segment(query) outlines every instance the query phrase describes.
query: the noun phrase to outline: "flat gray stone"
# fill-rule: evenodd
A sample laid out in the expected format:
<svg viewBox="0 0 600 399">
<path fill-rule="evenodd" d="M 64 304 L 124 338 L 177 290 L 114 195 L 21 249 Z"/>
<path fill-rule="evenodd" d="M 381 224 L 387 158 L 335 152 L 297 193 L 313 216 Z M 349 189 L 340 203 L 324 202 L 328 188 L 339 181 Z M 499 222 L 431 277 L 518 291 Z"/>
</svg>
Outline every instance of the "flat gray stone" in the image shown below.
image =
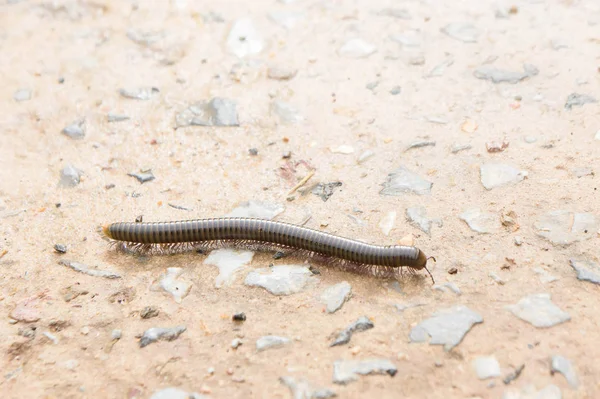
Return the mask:
<svg viewBox="0 0 600 399">
<path fill-rule="evenodd" d="M 241 217 L 267 219 L 270 220 L 280 214 L 285 210 L 285 206 L 281 204 L 264 201 L 250 200 L 241 203 L 224 217 Z"/>
<path fill-rule="evenodd" d="M 286 102 L 276 99 L 271 103 L 270 107 L 270 111 L 271 115 L 276 116 L 280 123 L 290 125 L 299 123 L 303 121 L 304 119 L 300 114 L 298 110 L 292 105 Z"/>
<path fill-rule="evenodd" d="M 600 265 L 590 260 L 583 260 L 571 259 L 570 262 L 571 267 L 577 271 L 577 279 L 584 281 L 588 281 L 592 283 L 600 285 Z"/>
<path fill-rule="evenodd" d="M 336 346 L 347 344 L 350 340 L 354 332 L 360 332 L 365 331 L 374 327 L 373 323 L 367 316 L 362 316 L 356 321 L 350 325 L 340 333 L 333 343 L 330 344 L 331 347 Z"/>
<path fill-rule="evenodd" d="M 429 343 L 432 345 L 444 345 L 444 348 L 447 352 L 459 344 L 470 329 L 476 324 L 483 322 L 483 318 L 477 313 L 462 304 L 433 313 L 432 317 L 422 322 L 411 330 L 410 335 L 411 342 L 425 342 L 431 337 Z"/>
<path fill-rule="evenodd" d="M 290 295 L 301 291 L 310 283 L 318 281 L 307 267 L 298 265 L 281 265 L 268 268 L 264 268 L 253 271 L 248 274 L 245 280 L 246 285 L 251 286 L 262 287 L 274 295 Z"/>
<path fill-rule="evenodd" d="M 449 282 L 439 285 L 434 285 L 432 288 L 439 291 L 446 292 L 449 290 L 455 294 L 457 295 L 461 295 L 462 294 L 460 289 L 459 288 L 456 284 L 451 282 Z"/>
<path fill-rule="evenodd" d="M 551 373 L 553 374 L 556 372 L 563 374 L 563 375 L 571 387 L 575 389 L 579 387 L 579 382 L 578 377 L 574 368 L 572 364 L 568 359 L 560 355 L 552 356 L 551 363 Z"/>
<path fill-rule="evenodd" d="M 138 88 L 122 88 L 118 91 L 121 96 L 125 98 L 146 101 L 152 99 L 155 95 L 159 93 L 159 89 L 155 87 L 140 87 Z"/>
<path fill-rule="evenodd" d="M 323 399 L 332 398 L 337 396 L 333 390 L 326 388 L 315 388 L 307 379 L 285 376 L 280 378 L 280 382 L 289 388 L 293 399 Z"/>
<path fill-rule="evenodd" d="M 326 306 L 327 313 L 333 313 L 340 309 L 343 305 L 351 296 L 351 286 L 346 280 L 337 284 L 333 285 L 329 287 L 324 290 L 320 297 L 320 301 Z"/>
<path fill-rule="evenodd" d="M 538 235 L 546 239 L 555 245 L 566 246 L 576 242 L 586 240 L 592 238 L 597 230 L 600 228 L 600 218 L 590 213 L 575 213 L 565 210 L 556 210 L 547 213 L 539 217 L 534 226 Z"/>
<path fill-rule="evenodd" d="M 429 235 L 431 231 L 431 227 L 433 223 L 437 224 L 439 228 L 443 226 L 442 221 L 438 219 L 428 219 L 425 207 L 421 206 L 414 206 L 406 209 L 406 216 L 408 221 L 412 224 L 417 227 L 424 232 Z"/>
<path fill-rule="evenodd" d="M 144 170 L 144 171 L 128 173 L 129 176 L 136 178 L 139 182 L 143 184 L 143 183 L 151 181 L 155 179 L 155 177 L 152 172 L 151 170 Z"/>
<path fill-rule="evenodd" d="M 242 269 L 252 261 L 255 252 L 226 248 L 211 251 L 208 257 L 205 259 L 204 264 L 216 266 L 219 270 L 219 274 L 215 280 L 215 288 L 221 288 L 224 286 L 228 286 L 232 284 L 238 271 Z"/>
<path fill-rule="evenodd" d="M 483 356 L 475 359 L 472 364 L 476 372 L 478 378 L 481 380 L 501 376 L 501 371 L 500 366 L 497 360 L 494 356 Z"/>
<path fill-rule="evenodd" d="M 129 116 L 120 114 L 112 113 L 108 113 L 107 117 L 107 121 L 111 123 L 115 122 L 119 122 L 129 120 L 130 118 Z"/>
<path fill-rule="evenodd" d="M 13 99 L 18 102 L 21 102 L 30 100 L 32 96 L 32 93 L 30 89 L 23 88 L 18 90 L 13 94 Z"/>
<path fill-rule="evenodd" d="M 268 13 L 269 19 L 273 22 L 287 30 L 291 30 L 301 21 L 305 18 L 305 13 L 301 12 L 288 10 L 282 11 L 273 11 Z"/>
<path fill-rule="evenodd" d="M 484 80 L 488 80 L 496 84 L 501 83 L 506 83 L 515 84 L 521 81 L 539 74 L 539 71 L 534 65 L 526 64 L 523 72 L 509 71 L 499 69 L 490 65 L 485 65 L 477 68 L 473 73 L 476 78 Z"/>
<path fill-rule="evenodd" d="M 517 304 L 505 306 L 507 310 L 511 311 L 514 315 L 538 328 L 548 328 L 568 321 L 571 319 L 570 315 L 559 308 L 552 302 L 550 294 L 543 293 L 539 294 L 534 294 L 524 297 Z"/>
<path fill-rule="evenodd" d="M 176 115 L 176 128 L 188 126 L 216 126 L 220 127 L 239 126 L 236 102 L 230 99 L 218 97 L 215 97 L 208 101 L 201 101 L 191 105 L 180 113 Z"/>
<path fill-rule="evenodd" d="M 168 387 L 154 393 L 149 399 L 205 399 L 209 397 L 196 393 L 191 393 L 175 387 Z"/>
<path fill-rule="evenodd" d="M 399 196 L 403 194 L 412 193 L 420 195 L 426 195 L 431 193 L 432 183 L 422 178 L 415 173 L 402 166 L 388 174 L 386 182 L 383 183 L 383 188 L 380 192 L 381 195 L 395 196 Z"/>
<path fill-rule="evenodd" d="M 589 95 L 576 93 L 571 93 L 567 98 L 565 105 L 565 109 L 570 110 L 575 106 L 579 106 L 580 107 L 586 104 L 597 103 L 597 99 Z"/>
<path fill-rule="evenodd" d="M 503 393 L 502 399 L 562 399 L 562 394 L 560 389 L 555 385 L 551 384 L 538 391 L 533 384 L 527 384 L 519 390 L 515 389 L 508 390 Z"/>
<path fill-rule="evenodd" d="M 178 338 L 182 333 L 186 331 L 186 326 L 177 326 L 172 328 L 163 328 L 157 327 L 151 328 L 145 331 L 142 336 L 139 342 L 139 346 L 142 348 L 152 343 L 156 342 L 160 340 L 165 341 L 172 341 Z"/>
<path fill-rule="evenodd" d="M 442 32 L 450 37 L 465 43 L 473 43 L 477 42 L 480 32 L 473 24 L 469 23 L 459 22 L 454 22 L 456 23 L 451 23 L 443 27 L 440 32 Z"/>
<path fill-rule="evenodd" d="M 341 56 L 347 58 L 352 58 L 356 59 L 361 58 L 366 58 L 375 53 L 377 50 L 376 46 L 360 38 L 354 38 L 348 40 L 339 48 L 338 53 Z"/>
<path fill-rule="evenodd" d="M 499 219 L 496 214 L 481 211 L 479 208 L 472 208 L 466 210 L 458 216 L 460 219 L 467 223 L 470 229 L 478 233 L 483 234 L 496 233 L 500 228 L 500 223 Z"/>
<path fill-rule="evenodd" d="M 160 285 L 161 289 L 168 293 L 172 296 L 176 303 L 181 303 L 183 299 L 188 295 L 191 289 L 191 284 L 185 281 L 179 279 L 184 270 L 184 269 L 175 267 L 171 267 L 167 269 L 165 274 L 161 277 L 159 285 Z"/>
<path fill-rule="evenodd" d="M 81 120 L 74 122 L 63 129 L 62 133 L 72 139 L 77 140 L 82 140 L 85 136 L 85 121 Z"/>
<path fill-rule="evenodd" d="M 59 185 L 63 187 L 73 187 L 77 186 L 80 182 L 81 174 L 82 176 L 82 171 L 81 171 L 72 165 L 68 163 L 60 172 L 60 176 Z"/>
<path fill-rule="evenodd" d="M 397 374 L 397 367 L 390 361 L 386 359 L 374 359 L 356 360 L 343 360 L 334 362 L 333 381 L 334 383 L 344 385 L 358 379 L 358 375 L 383 374 L 387 374 L 393 377 Z"/>
<path fill-rule="evenodd" d="M 291 340 L 289 338 L 278 336 L 270 335 L 268 336 L 264 336 L 260 338 L 256 342 L 256 350 L 260 352 L 269 349 L 280 348 L 285 346 L 291 344 Z"/>
<path fill-rule="evenodd" d="M 487 163 L 480 166 L 480 176 L 483 186 L 488 190 L 505 185 L 519 183 L 527 176 L 528 172 L 519 170 L 507 164 L 495 163 Z"/>
<path fill-rule="evenodd" d="M 240 58 L 258 54 L 262 52 L 266 47 L 266 42 L 255 26 L 252 20 L 248 18 L 242 18 L 235 21 L 233 24 L 226 41 L 226 47 L 228 52 Z"/>
</svg>

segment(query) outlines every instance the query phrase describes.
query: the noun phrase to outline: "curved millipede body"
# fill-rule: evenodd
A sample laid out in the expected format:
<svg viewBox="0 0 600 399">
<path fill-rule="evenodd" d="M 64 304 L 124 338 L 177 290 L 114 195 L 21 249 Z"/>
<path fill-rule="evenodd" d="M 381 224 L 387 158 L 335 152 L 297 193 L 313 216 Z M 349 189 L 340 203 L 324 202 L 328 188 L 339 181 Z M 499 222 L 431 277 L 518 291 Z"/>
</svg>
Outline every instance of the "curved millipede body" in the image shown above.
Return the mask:
<svg viewBox="0 0 600 399">
<path fill-rule="evenodd" d="M 428 259 L 420 249 L 412 246 L 385 246 L 369 244 L 320 231 L 292 224 L 262 219 L 237 217 L 225 218 L 202 219 L 170 222 L 121 222 L 103 226 L 102 231 L 110 239 L 130 244 L 131 249 L 142 251 L 155 249 L 166 250 L 181 248 L 182 244 L 187 248 L 201 247 L 204 242 L 230 242 L 234 245 L 253 243 L 305 251 L 322 255 L 359 265 L 368 265 L 388 271 L 406 267 L 415 270 L 426 269 Z"/>
</svg>

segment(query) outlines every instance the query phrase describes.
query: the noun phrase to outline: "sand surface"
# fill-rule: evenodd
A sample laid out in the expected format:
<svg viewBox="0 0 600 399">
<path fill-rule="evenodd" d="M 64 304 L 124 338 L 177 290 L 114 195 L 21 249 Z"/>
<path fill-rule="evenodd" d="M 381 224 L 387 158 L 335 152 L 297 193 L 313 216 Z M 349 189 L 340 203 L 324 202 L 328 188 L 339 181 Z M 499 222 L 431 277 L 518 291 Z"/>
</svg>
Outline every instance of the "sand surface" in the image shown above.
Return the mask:
<svg viewBox="0 0 600 399">
<path fill-rule="evenodd" d="M 180 398 L 169 387 L 214 398 L 293 398 L 279 378 L 290 376 L 333 391 L 341 398 L 557 398 L 600 398 L 600 285 L 578 279 L 570 259 L 600 263 L 600 184 L 600 90 L 600 4 L 596 1 L 387 1 L 383 0 L 71 1 L 2 1 L 0 8 L 0 246 L 0 397 L 16 398 Z M 163 221 L 224 216 L 246 201 L 276 204 L 283 210 L 274 218 L 380 245 L 412 242 L 438 261 L 428 263 L 437 285 L 422 271 L 394 282 L 353 274 L 312 261 L 318 272 L 299 292 L 283 296 L 243 284 L 247 274 L 271 264 L 309 266 L 310 260 L 294 257 L 274 260 L 271 253 L 258 253 L 224 285 L 214 286 L 219 270 L 199 254 L 137 257 L 117 252 L 96 232 L 101 224 L 122 221 Z M 461 304 L 483 318 L 451 349 L 410 340 L 411 331 L 434 314 Z M 232 101 L 238 126 L 177 126 L 177 116 L 190 105 L 217 97 Z M 568 316 L 549 327 L 537 327 L 515 316 L 508 307 L 533 294 L 550 294 L 550 301 Z M 396 367 L 395 375 L 364 375 L 345 385 L 332 382 L 335 361 L 385 359 Z M 402 167 L 432 185 L 429 190 L 382 195 L 389 174 Z M 353 294 L 338 312 L 328 314 L 320 298 L 325 288 L 346 280 Z M 140 347 L 139 336 L 152 327 L 186 327 L 177 338 Z M 482 165 L 509 165 L 508 181 L 488 190 L 482 183 Z M 375 327 L 353 335 L 349 344 L 329 347 L 338 333 L 364 315 Z M 501 375 L 480 380 L 473 362 L 483 356 L 496 358 Z M 563 374 L 550 372 L 553 355 L 569 359 L 578 384 L 569 384 Z M 406 217 L 407 209 L 422 206 L 431 222 L 429 235 Z M 81 273 L 60 263 L 63 259 L 118 275 L 114 279 Z M 290 339 L 283 347 L 257 351 L 256 341 L 267 334 Z M 160 287 L 168 268 L 181 268 L 173 272 L 180 301 Z M 484 234 L 473 230 L 460 216 L 467 211 L 482 216 Z M 327 201 L 312 193 L 315 184 L 337 183 Z M 72 185 L 61 183 L 61 170 L 71 164 L 77 176 Z M 130 174 L 150 169 L 155 178 L 142 184 Z M 126 98 L 118 90 L 144 90 L 145 100 Z M 507 385 L 502 380 L 524 364 L 521 374 Z M 315 174 L 293 194 L 289 192 L 313 170 Z M 152 306 L 159 315 L 145 319 L 139 315 Z M 247 321 L 234 323 L 231 317 L 242 311 Z M 108 114 L 126 115 L 128 120 L 109 121 Z M 55 244 L 67 246 L 65 255 L 54 250 Z M 230 345 L 236 337 L 243 343 L 235 349 Z M 550 317 L 538 308 L 532 316 Z M 558 218 L 553 228 L 544 220 Z M 310 397 L 297 390 L 296 398 Z"/>
</svg>

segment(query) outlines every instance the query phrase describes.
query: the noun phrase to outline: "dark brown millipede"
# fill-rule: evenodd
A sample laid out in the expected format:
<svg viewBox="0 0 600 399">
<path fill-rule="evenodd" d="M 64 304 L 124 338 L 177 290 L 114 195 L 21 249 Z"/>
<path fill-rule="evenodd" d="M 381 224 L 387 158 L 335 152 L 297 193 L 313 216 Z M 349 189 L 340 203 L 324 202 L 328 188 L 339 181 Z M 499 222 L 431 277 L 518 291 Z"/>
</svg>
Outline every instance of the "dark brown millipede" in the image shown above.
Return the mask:
<svg viewBox="0 0 600 399">
<path fill-rule="evenodd" d="M 406 266 L 410 271 L 426 269 L 433 281 L 433 277 L 426 267 L 429 258 L 419 249 L 413 246 L 405 246 L 393 245 L 389 246 L 375 245 L 288 223 L 255 218 L 233 217 L 225 217 L 167 222 L 120 222 L 102 226 L 102 232 L 110 239 L 121 242 L 131 250 L 141 252 L 167 252 L 171 250 L 201 248 L 203 244 L 211 242 L 227 243 L 240 246 L 254 244 L 298 250 L 321 255 L 355 265 L 357 270 L 368 268 L 374 275 L 389 276 Z"/>
</svg>

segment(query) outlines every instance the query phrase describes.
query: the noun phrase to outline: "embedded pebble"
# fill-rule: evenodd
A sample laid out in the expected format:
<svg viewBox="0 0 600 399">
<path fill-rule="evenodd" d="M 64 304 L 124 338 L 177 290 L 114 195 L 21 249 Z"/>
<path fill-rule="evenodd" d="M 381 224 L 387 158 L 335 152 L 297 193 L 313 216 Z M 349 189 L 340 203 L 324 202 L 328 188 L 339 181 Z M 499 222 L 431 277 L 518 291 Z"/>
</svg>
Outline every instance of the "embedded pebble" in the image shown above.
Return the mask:
<svg viewBox="0 0 600 399">
<path fill-rule="evenodd" d="M 558 277 L 554 276 L 550 274 L 545 270 L 539 267 L 537 267 L 533 269 L 535 273 L 539 275 L 540 277 L 540 281 L 543 283 L 549 283 L 558 280 Z"/>
<path fill-rule="evenodd" d="M 241 322 L 246 321 L 247 318 L 245 313 L 244 312 L 241 312 L 233 314 L 232 319 L 235 322 Z"/>
<path fill-rule="evenodd" d="M 275 80 L 289 80 L 295 77 L 298 71 L 298 70 L 294 68 L 282 67 L 273 66 L 268 69 L 267 74 L 267 78 Z"/>
<path fill-rule="evenodd" d="M 378 16 L 387 16 L 399 19 L 410 20 L 411 16 L 409 12 L 405 9 L 399 8 L 385 8 L 376 12 L 377 17 Z"/>
<path fill-rule="evenodd" d="M 280 214 L 285 210 L 284 206 L 278 203 L 274 203 L 265 201 L 254 200 L 250 200 L 241 203 L 229 213 L 224 215 L 224 217 L 236 217 L 257 218 L 270 220 Z"/>
<path fill-rule="evenodd" d="M 40 303 L 41 296 L 32 296 L 34 297 L 27 298 L 17 304 L 13 310 L 9 314 L 10 318 L 17 321 L 28 323 L 39 321 L 41 317 L 38 307 Z"/>
<path fill-rule="evenodd" d="M 431 192 L 432 183 L 422 178 L 415 173 L 402 166 L 388 174 L 387 179 L 383 184 L 383 188 L 380 192 L 381 195 L 397 196 L 408 193 L 414 193 L 420 195 L 430 194 Z"/>
<path fill-rule="evenodd" d="M 366 150 L 360 155 L 357 161 L 360 164 L 364 163 L 366 161 L 374 156 L 375 154 L 374 152 L 370 150 Z"/>
<path fill-rule="evenodd" d="M 393 211 L 386 213 L 381 219 L 378 226 L 382 231 L 385 236 L 388 236 L 391 231 L 394 227 L 396 220 L 397 213 L 396 211 Z"/>
<path fill-rule="evenodd" d="M 85 137 L 85 120 L 79 120 L 63 128 L 62 133 L 72 139 L 79 140 Z"/>
<path fill-rule="evenodd" d="M 523 243 L 523 238 L 520 236 L 515 236 L 514 238 L 514 242 L 516 246 L 521 246 Z"/>
<path fill-rule="evenodd" d="M 402 90 L 401 86 L 395 86 L 390 90 L 390 94 L 395 95 L 396 95 L 400 94 Z"/>
<path fill-rule="evenodd" d="M 432 288 L 439 291 L 446 292 L 447 292 L 447 288 L 448 289 L 457 295 L 462 295 L 461 291 L 457 285 L 451 282 L 447 282 L 447 283 L 440 285 L 434 285 Z"/>
<path fill-rule="evenodd" d="M 471 328 L 475 325 L 483 322 L 482 316 L 465 306 L 458 305 L 453 307 L 441 310 L 436 312 L 428 319 L 422 322 L 411 330 L 410 335 L 411 342 L 426 342 L 431 336 L 430 345 L 444 345 L 444 349 L 448 351 L 458 345 Z"/>
<path fill-rule="evenodd" d="M 191 393 L 175 387 L 168 387 L 156 392 L 150 396 L 150 399 L 209 399 L 204 395 L 196 393 Z"/>
<path fill-rule="evenodd" d="M 574 175 L 578 178 L 584 177 L 587 176 L 594 176 L 595 173 L 594 172 L 592 168 L 586 167 L 582 167 L 584 168 L 576 168 L 572 170 L 573 175 Z"/>
<path fill-rule="evenodd" d="M 289 338 L 278 336 L 268 335 L 270 336 L 264 336 L 260 338 L 256 341 L 256 350 L 260 352 L 269 349 L 280 348 L 285 346 L 291 344 L 291 340 Z"/>
<path fill-rule="evenodd" d="M 566 246 L 578 241 L 583 241 L 593 237 L 593 233 L 600 228 L 600 219 L 593 214 L 589 213 L 575 213 L 565 210 L 555 210 L 542 215 L 538 219 L 534 224 L 537 235 L 541 236 L 555 245 Z"/>
<path fill-rule="evenodd" d="M 377 51 L 377 48 L 372 44 L 362 39 L 358 38 L 354 38 L 347 41 L 339 48 L 338 53 L 340 56 L 348 58 L 364 58 L 368 57 Z"/>
<path fill-rule="evenodd" d="M 130 99 L 142 100 L 145 101 L 149 100 L 154 97 L 158 92 L 159 94 L 159 89 L 155 87 L 142 87 L 138 88 L 123 88 L 119 89 L 119 93 L 122 97 Z"/>
<path fill-rule="evenodd" d="M 483 234 L 487 234 L 497 232 L 500 228 L 500 223 L 498 218 L 496 214 L 481 211 L 479 208 L 472 208 L 466 210 L 458 216 L 460 219 L 467 223 L 470 229 L 478 233 Z"/>
<path fill-rule="evenodd" d="M 332 398 L 337 396 L 335 392 L 326 388 L 316 388 L 306 379 L 288 376 L 284 376 L 279 379 L 281 383 L 289 388 L 293 399 L 323 399 Z"/>
<path fill-rule="evenodd" d="M 170 267 L 162 277 L 160 281 L 160 286 L 163 290 L 172 295 L 176 303 L 181 303 L 183 298 L 185 298 L 189 293 L 191 288 L 191 284 L 177 279 L 183 273 L 184 269 L 175 267 Z"/>
<path fill-rule="evenodd" d="M 343 305 L 351 296 L 351 286 L 346 280 L 325 289 L 320 297 L 320 302 L 326 305 L 326 309 L 327 313 L 333 313 L 340 309 Z"/>
<path fill-rule="evenodd" d="M 252 20 L 248 18 L 241 18 L 234 22 L 227 38 L 226 45 L 228 51 L 239 58 L 243 58 L 250 55 L 255 55 L 260 53 L 265 49 L 266 44 L 262 36 L 256 28 Z"/>
<path fill-rule="evenodd" d="M 340 332 L 334 342 L 330 344 L 330 347 L 341 345 L 349 343 L 352 336 L 354 332 L 361 332 L 365 331 L 374 327 L 373 323 L 367 316 L 362 316 L 356 321 Z"/>
<path fill-rule="evenodd" d="M 443 61 L 432 68 L 429 73 L 425 75 L 425 78 L 429 78 L 442 76 L 445 72 L 448 67 L 452 65 L 453 65 L 454 61 L 452 58 L 448 58 Z"/>
<path fill-rule="evenodd" d="M 344 184 L 341 182 L 333 182 L 329 183 L 319 183 L 312 188 L 311 193 L 319 197 L 325 202 L 334 194 L 335 189 L 342 186 Z"/>
<path fill-rule="evenodd" d="M 69 359 L 63 363 L 63 366 L 67 369 L 72 371 L 76 369 L 79 365 L 79 361 L 78 361 L 75 359 Z"/>
<path fill-rule="evenodd" d="M 455 154 L 459 152 L 471 149 L 473 147 L 469 144 L 462 144 L 454 143 L 451 148 L 451 152 Z"/>
<path fill-rule="evenodd" d="M 480 176 L 482 185 L 488 190 L 491 190 L 498 187 L 509 184 L 515 184 L 522 181 L 526 177 L 528 173 L 517 169 L 507 164 L 495 163 L 486 163 L 480 166 Z"/>
<path fill-rule="evenodd" d="M 60 178 L 59 185 L 63 187 L 73 187 L 77 186 L 80 182 L 82 171 L 76 168 L 72 164 L 68 164 L 61 170 L 60 174 Z"/>
<path fill-rule="evenodd" d="M 374 359 L 356 360 L 342 360 L 334 362 L 333 381 L 334 383 L 344 385 L 357 380 L 359 375 L 383 374 L 387 374 L 393 377 L 397 374 L 397 367 L 390 361 L 386 359 Z"/>
<path fill-rule="evenodd" d="M 252 261 L 255 252 L 226 248 L 211 251 L 208 257 L 204 260 L 203 264 L 216 266 L 219 270 L 219 274 L 215 280 L 215 287 L 219 288 L 230 285 L 234 282 L 236 273 L 245 267 Z"/>
<path fill-rule="evenodd" d="M 574 368 L 570 361 L 566 358 L 560 355 L 552 356 L 551 363 L 551 373 L 559 372 L 563 375 L 571 387 L 575 389 L 578 388 L 579 384 L 578 377 Z"/>
<path fill-rule="evenodd" d="M 151 318 L 156 317 L 159 315 L 159 310 L 152 306 L 147 306 L 142 309 L 140 313 L 140 317 L 143 319 L 147 319 Z"/>
<path fill-rule="evenodd" d="M 107 121 L 110 122 L 118 122 L 125 121 L 130 119 L 130 117 L 126 115 L 112 113 L 108 113 L 107 117 Z"/>
<path fill-rule="evenodd" d="M 352 146 L 348 145 L 342 145 L 335 147 L 331 147 L 330 150 L 333 153 L 346 154 L 350 154 L 354 153 L 354 149 Z"/>
<path fill-rule="evenodd" d="M 207 101 L 200 101 L 193 104 L 176 115 L 176 127 L 195 126 L 217 126 L 222 127 L 235 126 L 239 126 L 236 102 L 230 99 L 221 97 L 215 97 Z"/>
<path fill-rule="evenodd" d="M 433 141 L 418 141 L 412 143 L 406 148 L 405 148 L 404 152 L 408 151 L 412 149 L 425 147 L 430 146 L 435 146 L 437 142 Z"/>
<path fill-rule="evenodd" d="M 406 209 L 406 216 L 408 221 L 415 226 L 427 234 L 430 234 L 432 224 L 435 223 L 440 227 L 443 225 L 441 220 L 428 219 L 426 209 L 422 206 L 414 206 Z"/>
<path fill-rule="evenodd" d="M 155 177 L 152 172 L 151 170 L 142 170 L 144 171 L 128 173 L 128 177 L 129 176 L 136 178 L 139 182 L 143 184 L 143 183 L 151 181 L 155 179 Z"/>
<path fill-rule="evenodd" d="M 404 47 L 420 47 L 422 44 L 422 40 L 418 32 L 414 31 L 408 31 L 407 33 L 399 34 L 394 34 L 390 35 L 390 39 L 400 44 Z"/>
<path fill-rule="evenodd" d="M 23 88 L 18 90 L 13 94 L 13 99 L 18 102 L 20 102 L 27 101 L 31 99 L 32 93 L 30 89 L 27 89 Z"/>
<path fill-rule="evenodd" d="M 62 265 L 66 266 L 78 272 L 86 274 L 95 277 L 101 277 L 111 279 L 115 279 L 122 277 L 118 274 L 113 272 L 95 269 L 91 269 L 84 264 L 77 262 L 63 259 L 58 262 L 61 266 Z"/>
<path fill-rule="evenodd" d="M 600 130 L 598 130 L 595 135 L 594 138 L 595 140 L 600 141 Z"/>
<path fill-rule="evenodd" d="M 427 304 L 425 303 L 417 302 L 415 303 L 399 304 L 395 304 L 394 306 L 399 313 L 401 313 L 405 311 L 407 309 L 424 306 Z"/>
<path fill-rule="evenodd" d="M 431 123 L 438 124 L 447 124 L 449 121 L 446 117 L 438 115 L 430 115 L 425 117 L 425 120 Z"/>
<path fill-rule="evenodd" d="M 240 346 L 242 345 L 243 341 L 239 338 L 235 338 L 231 343 L 231 347 L 234 349 L 236 349 Z"/>
<path fill-rule="evenodd" d="M 501 374 L 500 366 L 497 360 L 494 356 L 483 356 L 475 359 L 472 364 L 476 371 L 477 377 L 481 380 L 500 376 Z"/>
<path fill-rule="evenodd" d="M 172 328 L 163 328 L 157 327 L 151 328 L 145 331 L 141 337 L 139 343 L 140 349 L 152 343 L 154 343 L 160 340 L 165 341 L 172 341 L 178 338 L 182 333 L 186 331 L 186 326 L 177 326 Z"/>
<path fill-rule="evenodd" d="M 122 331 L 118 329 L 113 329 L 111 333 L 111 339 L 113 340 L 117 340 L 121 339 L 122 335 Z"/>
<path fill-rule="evenodd" d="M 273 11 L 268 14 L 270 20 L 279 25 L 287 30 L 293 29 L 305 16 L 304 12 L 288 11 Z"/>
<path fill-rule="evenodd" d="M 491 272 L 488 274 L 490 278 L 496 282 L 497 284 L 501 285 L 505 285 L 506 282 L 499 276 L 494 272 Z"/>
<path fill-rule="evenodd" d="M 296 108 L 290 104 L 286 102 L 276 99 L 271 103 L 270 107 L 270 111 L 271 115 L 275 115 L 281 123 L 286 124 L 296 124 L 302 122 L 304 119 Z"/>
<path fill-rule="evenodd" d="M 570 263 L 571 267 L 577 271 L 577 276 L 578 280 L 585 281 L 600 285 L 600 265 L 590 260 L 584 260 L 570 259 Z"/>
<path fill-rule="evenodd" d="M 567 98 L 565 105 L 565 109 L 570 110 L 575 106 L 579 106 L 580 107 L 586 104 L 597 103 L 597 99 L 589 95 L 576 93 L 571 93 Z"/>
<path fill-rule="evenodd" d="M 478 29 L 470 23 L 455 22 L 457 23 L 451 23 L 442 28 L 441 31 L 450 37 L 465 43 L 473 43 L 477 42 L 478 37 L 480 33 Z"/>
<path fill-rule="evenodd" d="M 570 315 L 559 308 L 552 302 L 550 294 L 543 293 L 541 294 L 534 294 L 524 297 L 516 304 L 506 306 L 506 309 L 513 313 L 514 315 L 538 328 L 548 328 L 565 322 L 571 319 Z"/>
<path fill-rule="evenodd" d="M 49 332 L 44 332 L 43 335 L 55 345 L 59 343 L 59 341 L 57 337 Z"/>
<path fill-rule="evenodd" d="M 519 72 L 502 70 L 489 65 L 485 65 L 477 68 L 473 74 L 476 78 L 484 80 L 489 80 L 494 83 L 506 83 L 515 84 L 525 79 L 535 76 L 539 74 L 538 68 L 530 64 L 524 64 L 524 72 Z"/>
<path fill-rule="evenodd" d="M 289 295 L 300 292 L 309 284 L 317 281 L 308 267 L 297 265 L 279 265 L 268 268 L 264 268 L 255 270 L 249 273 L 244 281 L 246 285 L 251 286 L 262 287 L 274 295 Z"/>
</svg>

